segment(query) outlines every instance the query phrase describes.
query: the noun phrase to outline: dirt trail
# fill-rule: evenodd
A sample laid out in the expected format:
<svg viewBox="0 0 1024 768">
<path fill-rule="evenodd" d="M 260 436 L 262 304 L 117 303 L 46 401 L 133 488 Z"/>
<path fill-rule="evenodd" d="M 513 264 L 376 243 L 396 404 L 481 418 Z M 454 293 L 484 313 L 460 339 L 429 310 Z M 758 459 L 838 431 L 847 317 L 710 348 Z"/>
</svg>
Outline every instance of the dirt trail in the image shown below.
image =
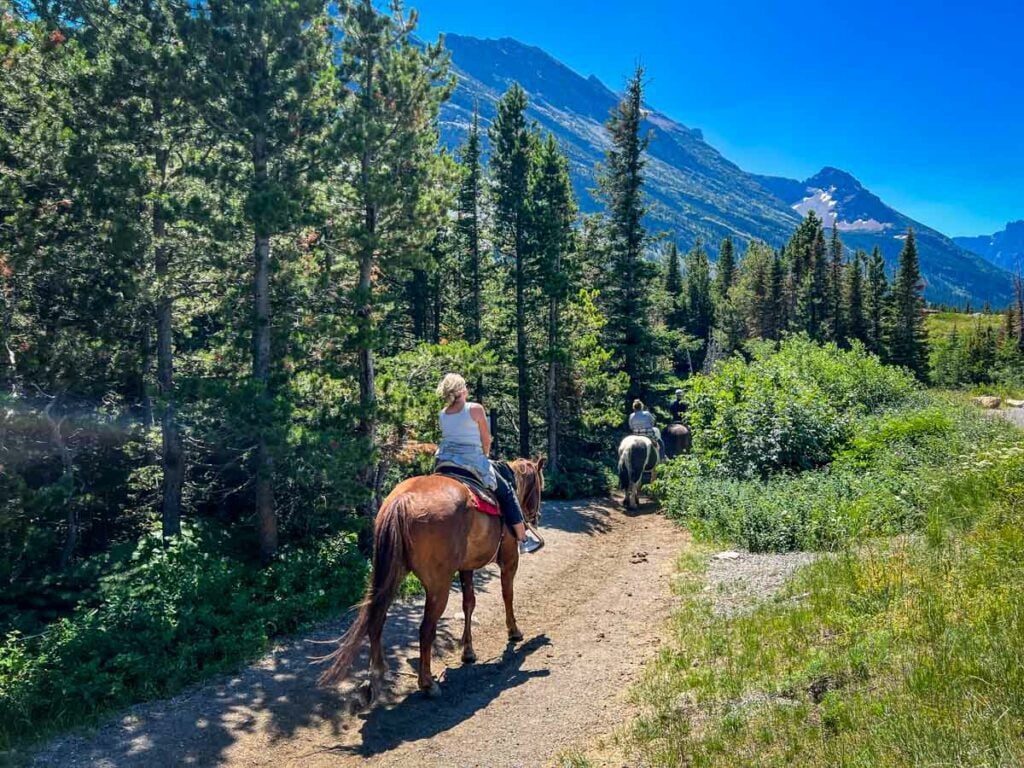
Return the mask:
<svg viewBox="0 0 1024 768">
<path fill-rule="evenodd" d="M 307 666 L 306 657 L 324 649 L 298 641 L 283 646 L 235 677 L 212 683 L 171 700 L 142 705 L 91 734 L 61 737 L 37 755 L 35 765 L 116 767 L 143 766 L 417 766 L 549 766 L 563 750 L 589 747 L 630 715 L 625 693 L 654 650 L 674 602 L 669 588 L 676 560 L 687 534 L 651 510 L 630 517 L 608 503 L 549 502 L 544 505 L 544 531 L 549 546 L 536 555 L 524 557 L 516 583 L 517 620 L 526 640 L 512 647 L 506 645 L 500 586 L 494 565 L 478 574 L 474 635 L 478 664 L 461 665 L 457 641 L 462 631 L 461 596 L 454 588 L 440 629 L 435 674 L 440 674 L 443 698 L 431 702 L 415 691 L 416 640 L 422 605 L 419 601 L 393 606 L 385 632 L 394 695 L 390 702 L 361 713 L 349 714 L 353 683 L 340 690 L 319 691 L 314 684 L 318 669 Z M 338 619 L 307 636 L 322 639 L 338 636 L 345 623 Z M 365 672 L 365 651 L 358 669 Z"/>
</svg>

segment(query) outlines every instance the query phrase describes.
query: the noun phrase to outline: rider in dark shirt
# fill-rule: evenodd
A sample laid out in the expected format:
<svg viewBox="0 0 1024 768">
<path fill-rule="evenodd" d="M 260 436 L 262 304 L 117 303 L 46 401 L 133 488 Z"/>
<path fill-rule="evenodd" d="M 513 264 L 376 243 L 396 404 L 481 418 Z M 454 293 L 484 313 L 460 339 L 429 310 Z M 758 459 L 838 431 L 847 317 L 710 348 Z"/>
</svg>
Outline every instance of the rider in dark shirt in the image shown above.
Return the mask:
<svg viewBox="0 0 1024 768">
<path fill-rule="evenodd" d="M 682 389 L 675 390 L 675 398 L 670 405 L 669 408 L 672 420 L 676 422 L 683 422 L 689 405 L 682 399 L 683 393 Z"/>
</svg>

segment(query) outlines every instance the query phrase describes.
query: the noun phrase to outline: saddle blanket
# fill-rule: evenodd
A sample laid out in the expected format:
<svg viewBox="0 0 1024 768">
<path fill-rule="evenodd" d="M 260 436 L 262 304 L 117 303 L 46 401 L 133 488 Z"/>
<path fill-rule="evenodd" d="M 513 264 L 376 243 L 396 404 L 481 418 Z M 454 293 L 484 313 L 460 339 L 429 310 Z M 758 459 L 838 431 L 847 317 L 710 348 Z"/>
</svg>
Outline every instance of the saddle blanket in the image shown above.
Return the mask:
<svg viewBox="0 0 1024 768">
<path fill-rule="evenodd" d="M 445 476 L 458 481 L 467 487 L 473 495 L 476 507 L 480 512 L 492 516 L 500 516 L 500 511 L 496 498 L 490 490 L 484 487 L 475 473 L 460 466 L 448 463 L 438 463 L 435 467 L 434 474 Z"/>
</svg>

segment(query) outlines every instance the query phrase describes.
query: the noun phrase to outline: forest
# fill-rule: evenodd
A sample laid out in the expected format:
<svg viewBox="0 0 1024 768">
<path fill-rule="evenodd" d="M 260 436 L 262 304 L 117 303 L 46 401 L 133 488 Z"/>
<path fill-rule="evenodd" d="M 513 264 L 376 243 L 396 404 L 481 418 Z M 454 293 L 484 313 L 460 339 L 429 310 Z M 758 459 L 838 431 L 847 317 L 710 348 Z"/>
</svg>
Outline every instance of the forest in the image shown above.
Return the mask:
<svg viewBox="0 0 1024 768">
<path fill-rule="evenodd" d="M 610 147 L 599 171 L 601 214 L 580 215 L 561 146 L 526 119 L 526 92 L 511 83 L 488 126 L 474 118 L 465 144 L 452 154 L 439 146 L 438 111 L 455 84 L 442 39 L 425 45 L 416 38 L 416 15 L 395 4 L 385 13 L 368 0 L 249 3 L 232 0 L 14 0 L 0 24 L 0 747 L 83 721 L 123 704 L 166 695 L 255 656 L 273 639 L 356 602 L 363 588 L 371 523 L 380 500 L 399 479 L 430 467 L 410 446 L 436 439 L 436 381 L 449 370 L 464 374 L 474 397 L 497 415 L 499 453 L 507 457 L 545 454 L 550 497 L 604 496 L 630 401 L 639 396 L 664 418 L 670 392 L 683 385 L 713 440 L 710 374 L 809 346 L 904 369 L 878 391 L 907 393 L 919 385 L 1024 387 L 1024 286 L 997 323 L 977 324 L 931 340 L 913 231 L 906 232 L 898 271 L 888 274 L 879 253 L 851 252 L 812 212 L 784 244 L 725 240 L 713 265 L 700 243 L 682 253 L 671 235 L 645 227 L 644 70 L 632 72 L 606 125 Z M 793 464 L 780 453 L 730 458 L 726 441 L 705 449 L 738 477 L 764 479 Z M 752 549 L 821 546 L 844 536 L 797 528 L 745 534 Z M 814 435 L 786 449 L 815 466 L 826 462 L 850 434 Z M 703 513 L 666 503 L 678 517 L 701 521 Z"/>
</svg>

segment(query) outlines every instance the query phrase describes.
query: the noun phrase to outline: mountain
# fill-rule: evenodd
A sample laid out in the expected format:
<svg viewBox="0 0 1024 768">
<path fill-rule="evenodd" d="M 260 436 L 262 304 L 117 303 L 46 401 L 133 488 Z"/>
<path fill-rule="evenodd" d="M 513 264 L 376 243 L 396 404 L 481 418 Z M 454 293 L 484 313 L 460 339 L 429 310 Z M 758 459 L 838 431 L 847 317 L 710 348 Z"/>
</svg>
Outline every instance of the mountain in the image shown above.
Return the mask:
<svg viewBox="0 0 1024 768">
<path fill-rule="evenodd" d="M 584 78 L 543 51 L 511 39 L 485 40 L 453 34 L 444 37 L 459 81 L 455 93 L 441 111 L 442 140 L 452 149 L 465 140 L 475 104 L 479 104 L 482 124 L 488 125 L 494 117 L 497 98 L 517 80 L 529 96 L 528 117 L 536 121 L 542 130 L 552 132 L 569 157 L 573 182 L 582 210 L 592 212 L 601 208 L 590 192 L 597 186 L 595 164 L 602 162 L 609 143 L 603 125 L 620 97 L 594 77 Z M 713 253 L 726 234 L 743 241 L 758 237 L 778 246 L 786 240 L 800 219 L 746 173 L 705 142 L 700 131 L 687 127 L 649 108 L 642 126 L 651 135 L 646 171 L 649 212 L 646 223 L 651 231 L 671 230 L 686 248 L 701 238 Z"/>
<path fill-rule="evenodd" d="M 837 227 L 846 248 L 870 251 L 877 243 L 891 272 L 895 270 L 908 228 L 914 228 L 928 298 L 933 301 L 961 305 L 969 301 L 977 304 L 987 301 L 996 306 L 1006 305 L 1011 299 L 1012 284 L 1009 274 L 943 234 L 893 209 L 864 187 L 855 177 L 840 169 L 827 167 L 803 182 L 778 177 L 758 176 L 759 183 L 804 217 L 812 210 L 824 221 L 827 228 Z"/>
<path fill-rule="evenodd" d="M 688 127 L 646 105 L 643 127 L 650 137 L 645 186 L 649 210 L 645 222 L 652 233 L 669 232 L 685 250 L 701 239 L 713 257 L 726 234 L 743 244 L 757 238 L 775 246 L 783 245 L 809 209 L 838 218 L 839 228 L 848 247 L 869 249 L 878 242 L 890 266 L 895 264 L 907 226 L 913 226 L 919 237 L 922 270 L 927 280 L 926 296 L 933 301 L 956 303 L 990 301 L 998 306 L 1010 301 L 1010 276 L 934 231 L 888 207 L 845 172 L 827 167 L 806 182 L 750 174 L 729 161 L 704 140 L 700 130 Z M 585 78 L 540 49 L 507 38 L 487 40 L 452 34 L 444 37 L 459 82 L 451 99 L 443 106 L 441 116 L 442 141 L 453 150 L 465 140 L 476 104 L 485 128 L 493 120 L 497 98 L 514 82 L 519 82 L 529 97 L 528 117 L 557 138 L 569 158 L 572 180 L 582 211 L 591 212 L 602 209 L 592 192 L 597 186 L 595 166 L 602 162 L 609 142 L 603 125 L 620 96 L 594 77 Z"/>
<path fill-rule="evenodd" d="M 1024 270 L 1024 220 L 1009 222 L 1004 230 L 989 236 L 963 237 L 953 237 L 954 242 L 966 249 L 979 255 L 996 266 L 1014 273 Z"/>
</svg>

